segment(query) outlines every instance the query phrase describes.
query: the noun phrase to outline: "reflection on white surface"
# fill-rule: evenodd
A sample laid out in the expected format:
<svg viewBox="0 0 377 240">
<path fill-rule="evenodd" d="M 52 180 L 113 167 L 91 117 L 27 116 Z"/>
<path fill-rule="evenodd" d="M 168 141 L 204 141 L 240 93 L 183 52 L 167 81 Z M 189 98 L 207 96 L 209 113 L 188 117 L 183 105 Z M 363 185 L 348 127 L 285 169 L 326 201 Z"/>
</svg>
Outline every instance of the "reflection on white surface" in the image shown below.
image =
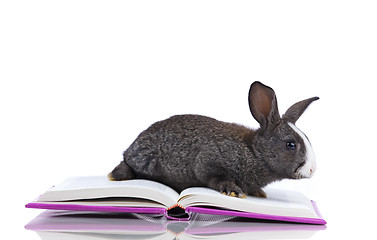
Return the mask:
<svg viewBox="0 0 377 240">
<path fill-rule="evenodd" d="M 118 213 L 102 213 L 59 211 L 55 211 L 47 210 L 27 224 L 25 228 L 36 232 L 42 240 L 54 240 L 71 239 L 75 240 L 116 239 L 228 239 L 232 238 L 237 239 L 303 239 L 311 237 L 316 231 L 323 230 L 327 227 L 321 225 L 315 225 L 284 223 L 238 218 L 227 216 L 219 216 L 200 214 L 193 214 L 190 221 L 175 221 L 167 220 L 163 217 L 144 214 Z"/>
</svg>

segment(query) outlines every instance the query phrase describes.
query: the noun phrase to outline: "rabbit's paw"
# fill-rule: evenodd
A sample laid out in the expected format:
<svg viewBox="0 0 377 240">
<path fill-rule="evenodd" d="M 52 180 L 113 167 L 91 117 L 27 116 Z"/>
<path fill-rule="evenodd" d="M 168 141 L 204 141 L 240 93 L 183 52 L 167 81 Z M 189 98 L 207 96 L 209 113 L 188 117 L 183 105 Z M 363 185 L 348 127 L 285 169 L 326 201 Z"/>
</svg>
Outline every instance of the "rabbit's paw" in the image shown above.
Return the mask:
<svg viewBox="0 0 377 240">
<path fill-rule="evenodd" d="M 227 195 L 233 197 L 246 198 L 246 195 L 239 186 L 236 185 L 233 181 L 227 180 L 223 180 L 223 181 L 216 179 L 211 179 L 209 188 L 210 187 L 217 190 L 221 193 L 225 195 Z"/>
<path fill-rule="evenodd" d="M 257 197 L 266 198 L 267 196 L 267 194 L 261 189 L 251 194 L 252 196 Z"/>
<path fill-rule="evenodd" d="M 242 193 L 237 194 L 234 192 L 230 192 L 230 194 L 225 192 L 221 192 L 221 194 L 233 197 L 243 198 L 244 199 L 246 198 L 246 194 Z"/>
</svg>

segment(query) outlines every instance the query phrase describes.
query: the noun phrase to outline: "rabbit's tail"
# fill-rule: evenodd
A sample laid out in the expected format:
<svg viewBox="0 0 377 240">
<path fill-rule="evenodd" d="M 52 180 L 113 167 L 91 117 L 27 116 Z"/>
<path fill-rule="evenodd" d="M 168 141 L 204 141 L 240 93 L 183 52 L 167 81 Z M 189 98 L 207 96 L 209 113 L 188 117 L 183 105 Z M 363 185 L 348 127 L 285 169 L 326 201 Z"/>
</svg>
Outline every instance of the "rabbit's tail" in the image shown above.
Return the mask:
<svg viewBox="0 0 377 240">
<path fill-rule="evenodd" d="M 108 176 L 109 180 L 114 181 L 116 181 L 129 180 L 134 178 L 134 174 L 133 171 L 127 163 L 124 162 L 126 161 L 122 161 L 119 165 L 114 168 L 112 172 L 108 174 Z"/>
</svg>

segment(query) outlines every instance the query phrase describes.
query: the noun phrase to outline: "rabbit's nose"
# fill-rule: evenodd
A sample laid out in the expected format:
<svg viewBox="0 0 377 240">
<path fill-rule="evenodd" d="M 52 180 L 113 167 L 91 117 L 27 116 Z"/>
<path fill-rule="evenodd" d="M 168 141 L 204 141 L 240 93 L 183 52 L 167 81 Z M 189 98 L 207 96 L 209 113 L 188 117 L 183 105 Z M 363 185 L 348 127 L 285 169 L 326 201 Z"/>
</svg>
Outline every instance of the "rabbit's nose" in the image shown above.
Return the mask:
<svg viewBox="0 0 377 240">
<path fill-rule="evenodd" d="M 315 166 L 309 169 L 310 173 L 309 171 L 309 177 L 312 177 L 314 174 L 316 169 Z"/>
</svg>

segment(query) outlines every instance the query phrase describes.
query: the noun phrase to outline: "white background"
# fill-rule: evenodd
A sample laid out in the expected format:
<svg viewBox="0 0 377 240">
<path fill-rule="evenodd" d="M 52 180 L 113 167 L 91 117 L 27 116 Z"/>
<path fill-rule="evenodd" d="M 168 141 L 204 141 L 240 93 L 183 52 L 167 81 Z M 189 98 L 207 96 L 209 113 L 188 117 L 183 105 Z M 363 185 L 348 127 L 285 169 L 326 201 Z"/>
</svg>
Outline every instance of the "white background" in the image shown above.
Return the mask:
<svg viewBox="0 0 377 240">
<path fill-rule="evenodd" d="M 377 7 L 374 1 L 202 1 L 0 1 L 0 146 L 1 176 L 2 235 L 13 234 L 15 238 L 39 239 L 35 233 L 23 229 L 24 225 L 41 211 L 23 208 L 25 204 L 53 185 L 72 175 L 106 175 L 122 158 L 122 153 L 138 134 L 152 123 L 175 114 L 192 113 L 207 115 L 225 121 L 240 123 L 254 128 L 258 126 L 249 111 L 247 103 L 248 88 L 253 81 L 260 81 L 274 88 L 277 94 L 281 114 L 294 102 L 313 96 L 320 96 L 320 100 L 313 103 L 296 124 L 310 139 L 317 156 L 318 170 L 311 180 L 279 182 L 276 187 L 299 190 L 316 201 L 328 224 L 326 230 L 318 232 L 313 238 L 322 239 L 367 236 L 373 233 L 373 218 L 376 214 L 375 197 L 376 150 L 375 95 L 377 75 Z"/>
</svg>

